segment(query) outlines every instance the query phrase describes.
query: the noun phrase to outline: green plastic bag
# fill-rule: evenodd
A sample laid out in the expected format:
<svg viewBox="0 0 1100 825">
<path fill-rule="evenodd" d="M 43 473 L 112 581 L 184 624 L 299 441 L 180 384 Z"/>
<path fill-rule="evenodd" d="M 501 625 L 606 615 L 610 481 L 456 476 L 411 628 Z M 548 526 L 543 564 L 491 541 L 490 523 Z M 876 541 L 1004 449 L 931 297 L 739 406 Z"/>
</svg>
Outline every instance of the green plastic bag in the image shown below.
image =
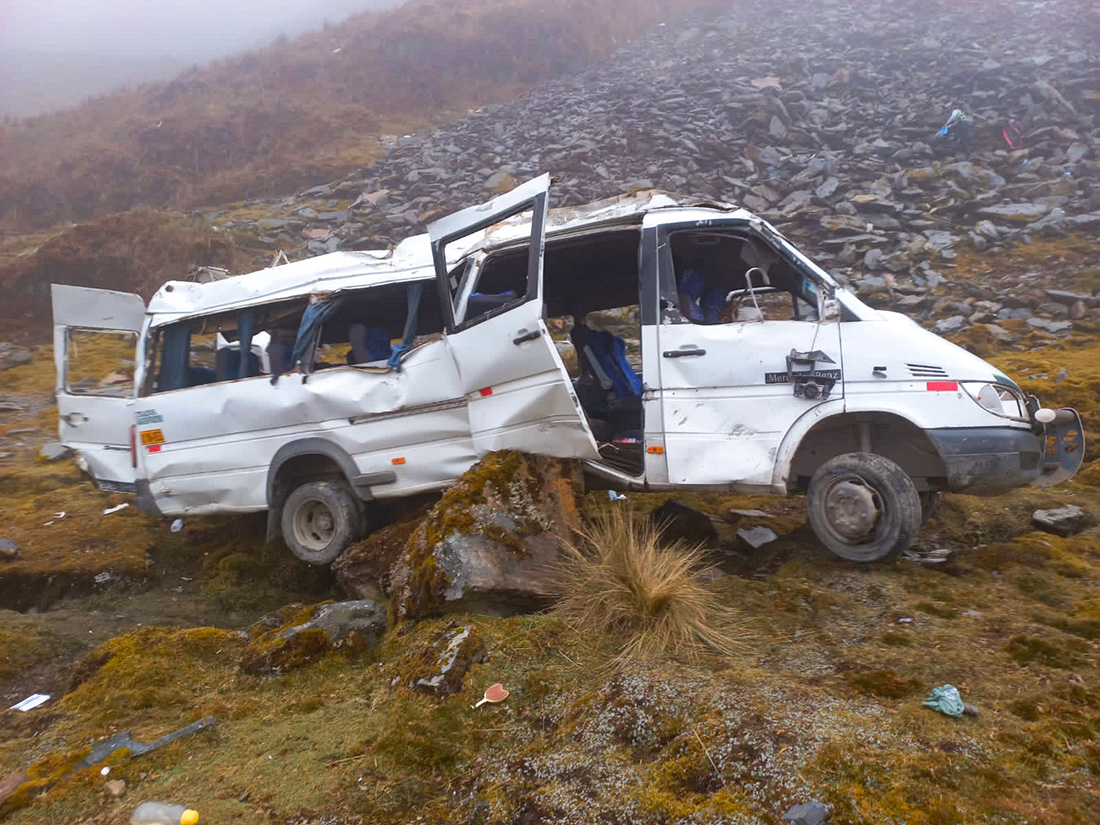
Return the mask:
<svg viewBox="0 0 1100 825">
<path fill-rule="evenodd" d="M 961 717 L 964 712 L 964 704 L 956 687 L 946 684 L 933 689 L 929 698 L 923 702 L 923 705 L 953 717 Z"/>
</svg>

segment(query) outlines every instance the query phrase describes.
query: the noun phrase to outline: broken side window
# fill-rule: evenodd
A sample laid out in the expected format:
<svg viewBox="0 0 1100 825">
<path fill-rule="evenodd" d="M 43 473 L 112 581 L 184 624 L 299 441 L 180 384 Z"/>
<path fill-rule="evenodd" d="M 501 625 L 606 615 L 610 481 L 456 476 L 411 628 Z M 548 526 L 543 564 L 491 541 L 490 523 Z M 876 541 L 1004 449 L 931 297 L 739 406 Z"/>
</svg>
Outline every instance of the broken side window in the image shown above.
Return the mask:
<svg viewBox="0 0 1100 825">
<path fill-rule="evenodd" d="M 151 394 L 271 374 L 289 370 L 291 366 L 290 353 L 304 308 L 304 301 L 297 300 L 190 319 L 161 327 L 151 337 L 150 367 L 144 393 Z"/>
<path fill-rule="evenodd" d="M 708 325 L 773 320 L 816 320 L 816 289 L 812 283 L 767 245 L 756 239 L 733 233 L 692 230 L 673 232 L 661 265 L 663 321 L 667 323 L 691 323 Z"/>
<path fill-rule="evenodd" d="M 300 364 L 308 362 L 310 371 L 349 365 L 385 371 L 400 370 L 402 357 L 418 345 L 438 338 L 444 328 L 438 298 L 431 281 L 422 280 L 345 291 L 319 299 L 307 310 L 295 341 L 294 356 Z"/>
<path fill-rule="evenodd" d="M 498 315 L 538 297 L 539 287 L 538 269 L 532 266 L 532 256 L 538 254 L 529 241 L 489 253 L 477 247 L 448 272 L 448 285 L 451 297 L 455 327 L 464 328 Z M 532 225 L 534 214 L 529 205 L 469 236 L 453 239 L 442 246 L 444 256 L 456 246 L 483 232 L 482 243 L 492 243 L 493 239 L 517 226 Z"/>
<path fill-rule="evenodd" d="M 109 397 L 128 397 L 133 395 L 134 383 L 134 359 L 137 334 L 133 332 L 121 332 L 70 327 L 66 331 L 66 352 L 65 391 L 75 395 L 93 395 Z"/>
</svg>

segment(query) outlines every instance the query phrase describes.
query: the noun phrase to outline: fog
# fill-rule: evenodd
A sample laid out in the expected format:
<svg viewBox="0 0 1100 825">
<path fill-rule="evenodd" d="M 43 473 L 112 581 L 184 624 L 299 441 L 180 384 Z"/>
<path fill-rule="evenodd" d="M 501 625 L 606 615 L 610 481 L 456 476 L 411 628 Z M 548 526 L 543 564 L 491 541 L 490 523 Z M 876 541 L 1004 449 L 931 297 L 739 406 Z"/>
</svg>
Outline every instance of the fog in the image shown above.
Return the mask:
<svg viewBox="0 0 1100 825">
<path fill-rule="evenodd" d="M 241 0 L 101 0 L 94 2 L 57 0 L 0 0 L 0 115 L 25 116 L 77 104 L 83 98 L 121 86 L 165 78 L 198 63 L 267 44 L 281 34 L 291 36 L 362 11 L 393 7 L 405 0 Z"/>
</svg>

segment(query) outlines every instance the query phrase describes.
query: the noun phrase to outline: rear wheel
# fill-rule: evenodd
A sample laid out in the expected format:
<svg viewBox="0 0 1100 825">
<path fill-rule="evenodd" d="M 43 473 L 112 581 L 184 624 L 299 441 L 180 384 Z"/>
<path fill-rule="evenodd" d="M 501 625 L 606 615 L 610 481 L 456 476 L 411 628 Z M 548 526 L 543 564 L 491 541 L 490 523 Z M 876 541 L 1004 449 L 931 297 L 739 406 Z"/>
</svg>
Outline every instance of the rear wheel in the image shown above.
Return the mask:
<svg viewBox="0 0 1100 825">
<path fill-rule="evenodd" d="M 345 484 L 331 481 L 315 481 L 301 485 L 292 492 L 284 504 L 281 521 L 282 533 L 287 546 L 297 558 L 314 565 L 326 565 L 332 562 L 360 535 L 362 528 L 361 507 Z"/>
<path fill-rule="evenodd" d="M 850 453 L 838 456 L 824 463 L 812 476 L 807 494 L 810 523 L 817 536 L 831 551 L 846 559 L 861 562 L 870 562 L 898 553 L 911 545 L 920 531 L 922 514 L 921 500 L 912 480 L 897 464 L 881 456 L 868 453 Z"/>
</svg>

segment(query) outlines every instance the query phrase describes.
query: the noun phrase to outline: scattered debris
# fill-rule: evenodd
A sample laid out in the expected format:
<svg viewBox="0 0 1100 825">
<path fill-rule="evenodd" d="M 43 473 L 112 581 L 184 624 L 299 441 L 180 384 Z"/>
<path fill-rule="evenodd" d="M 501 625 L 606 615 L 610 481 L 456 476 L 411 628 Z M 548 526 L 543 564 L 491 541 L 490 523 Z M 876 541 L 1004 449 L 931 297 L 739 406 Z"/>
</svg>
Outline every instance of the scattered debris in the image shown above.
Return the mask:
<svg viewBox="0 0 1100 825">
<path fill-rule="evenodd" d="M 608 490 L 609 499 L 613 501 L 626 500 L 626 495 L 618 493 L 614 490 Z"/>
<path fill-rule="evenodd" d="M 171 523 L 170 530 L 173 533 L 179 533 L 183 529 L 184 525 L 182 518 L 177 518 Z"/>
<path fill-rule="evenodd" d="M 1088 524 L 1090 520 L 1087 513 L 1080 507 L 1076 505 L 1068 505 L 1061 508 L 1035 511 L 1032 516 L 1032 522 L 1040 530 L 1063 537 L 1074 535 L 1084 529 Z"/>
<path fill-rule="evenodd" d="M 54 513 L 49 521 L 45 522 L 42 526 L 49 526 L 53 524 L 57 521 L 65 518 L 67 514 L 66 511 L 60 511 Z"/>
<path fill-rule="evenodd" d="M 102 515 L 108 515 L 129 507 L 129 503 L 124 502 L 115 506 L 107 508 L 102 511 Z"/>
<path fill-rule="evenodd" d="M 58 442 L 47 442 L 40 447 L 39 451 L 39 455 L 47 461 L 58 461 L 70 457 L 72 453 L 69 448 Z"/>
<path fill-rule="evenodd" d="M 74 771 L 91 767 L 103 761 L 119 750 L 127 749 L 131 757 L 139 756 L 161 747 L 185 736 L 195 734 L 217 725 L 217 717 L 209 716 L 159 738 L 149 743 L 143 743 L 133 740 L 129 731 L 123 731 L 97 743 L 93 746 L 90 753 L 74 766 Z"/>
<path fill-rule="evenodd" d="M 929 698 L 922 703 L 925 706 L 931 708 L 951 717 L 961 717 L 965 710 L 965 706 L 956 687 L 950 684 L 946 684 L 933 689 Z"/>
<path fill-rule="evenodd" d="M 733 517 L 758 518 L 770 519 L 774 517 L 773 515 L 758 509 L 729 509 L 727 515 Z"/>
<path fill-rule="evenodd" d="M 901 556 L 903 559 L 917 563 L 931 565 L 945 563 L 955 551 L 951 548 L 938 548 L 926 550 L 918 547 L 911 547 L 903 552 Z"/>
<path fill-rule="evenodd" d="M 198 811 L 183 805 L 165 803 L 153 801 L 148 801 L 140 804 L 134 811 L 130 819 L 130 825 L 178 825 L 197 825 L 200 819 Z"/>
<path fill-rule="evenodd" d="M 472 706 L 475 709 L 486 703 L 499 703 L 505 700 L 509 696 L 510 692 L 500 683 L 496 683 L 487 688 L 482 699 Z"/>
<path fill-rule="evenodd" d="M 673 499 L 669 499 L 649 513 L 649 519 L 660 529 L 662 541 L 671 542 L 679 541 L 692 546 L 714 546 L 718 539 L 718 534 L 709 516 Z"/>
<path fill-rule="evenodd" d="M 778 535 L 768 527 L 758 526 L 750 529 L 738 529 L 737 534 L 738 538 L 754 550 L 758 550 L 763 546 L 778 539 Z"/>
<path fill-rule="evenodd" d="M 0 538 L 0 560 L 7 561 L 12 561 L 16 559 L 20 556 L 20 550 L 15 541 L 5 538 Z"/>
<path fill-rule="evenodd" d="M 829 820 L 830 810 L 826 804 L 816 801 L 795 804 L 782 816 L 782 820 L 793 825 L 821 825 Z"/>
<path fill-rule="evenodd" d="M 52 697 L 47 694 L 36 694 L 31 695 L 10 707 L 11 710 L 17 710 L 21 712 L 27 712 L 44 704 Z"/>
</svg>

